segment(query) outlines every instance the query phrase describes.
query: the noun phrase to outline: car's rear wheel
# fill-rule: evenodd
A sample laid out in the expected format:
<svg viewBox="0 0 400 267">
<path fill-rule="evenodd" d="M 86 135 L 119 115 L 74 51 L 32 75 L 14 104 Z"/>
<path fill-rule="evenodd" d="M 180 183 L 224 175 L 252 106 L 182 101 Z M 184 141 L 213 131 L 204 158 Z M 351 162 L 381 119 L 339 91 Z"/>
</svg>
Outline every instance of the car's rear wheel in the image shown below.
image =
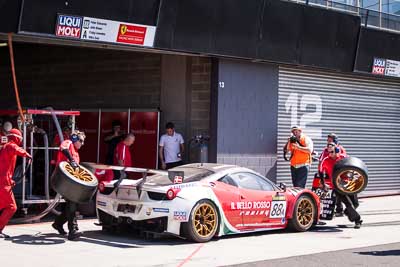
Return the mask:
<svg viewBox="0 0 400 267">
<path fill-rule="evenodd" d="M 340 193 L 346 195 L 352 195 L 357 194 L 363 191 L 366 187 L 368 183 L 368 173 L 366 165 L 359 159 L 354 157 L 349 157 L 341 160 L 336 163 L 334 167 L 332 180 L 335 188 Z"/>
<path fill-rule="evenodd" d="M 299 231 L 301 232 L 306 231 L 311 228 L 314 222 L 316 214 L 316 208 L 314 202 L 310 196 L 306 195 L 301 195 L 297 200 L 295 204 L 293 212 L 292 219 L 289 220 L 289 225 L 288 225 L 292 230 Z"/>
<path fill-rule="evenodd" d="M 65 198 L 73 202 L 78 203 L 86 203 L 90 201 L 96 192 L 98 183 L 97 178 L 87 169 L 81 166 L 75 169 L 66 161 L 62 161 L 56 168 L 52 176 L 51 180 L 54 190 Z"/>
<path fill-rule="evenodd" d="M 199 242 L 206 242 L 213 238 L 216 233 L 219 226 L 219 217 L 217 209 L 211 201 L 207 200 L 201 200 L 194 206 L 190 214 L 189 221 L 183 224 L 183 232 L 186 238 L 192 241 Z"/>
</svg>

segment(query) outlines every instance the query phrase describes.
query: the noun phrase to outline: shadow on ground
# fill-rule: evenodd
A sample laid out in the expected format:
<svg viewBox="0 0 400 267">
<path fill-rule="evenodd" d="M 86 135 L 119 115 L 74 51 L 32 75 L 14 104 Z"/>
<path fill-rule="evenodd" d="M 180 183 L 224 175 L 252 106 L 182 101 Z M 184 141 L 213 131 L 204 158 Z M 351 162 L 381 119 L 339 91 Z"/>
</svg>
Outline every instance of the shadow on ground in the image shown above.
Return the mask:
<svg viewBox="0 0 400 267">
<path fill-rule="evenodd" d="M 395 249 L 397 250 L 393 250 L 375 251 L 357 252 L 353 252 L 356 253 L 357 253 L 361 255 L 378 256 L 400 256 L 400 250 L 399 250 Z"/>
</svg>

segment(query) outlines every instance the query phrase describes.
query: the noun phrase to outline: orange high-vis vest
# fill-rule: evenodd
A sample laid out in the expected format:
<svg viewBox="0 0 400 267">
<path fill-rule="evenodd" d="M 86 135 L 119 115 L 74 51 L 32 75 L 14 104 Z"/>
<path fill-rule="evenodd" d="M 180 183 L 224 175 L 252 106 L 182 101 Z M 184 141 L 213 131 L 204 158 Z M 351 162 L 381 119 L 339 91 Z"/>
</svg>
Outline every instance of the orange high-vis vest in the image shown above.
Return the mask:
<svg viewBox="0 0 400 267">
<path fill-rule="evenodd" d="M 292 155 L 291 162 L 291 166 L 294 166 L 304 164 L 311 164 L 311 153 L 309 152 L 303 151 L 298 149 L 294 150 L 292 148 L 291 144 L 289 144 L 289 150 L 291 151 Z M 305 135 L 301 135 L 299 143 L 300 141 L 301 146 L 305 147 L 306 145 L 306 137 Z"/>
</svg>

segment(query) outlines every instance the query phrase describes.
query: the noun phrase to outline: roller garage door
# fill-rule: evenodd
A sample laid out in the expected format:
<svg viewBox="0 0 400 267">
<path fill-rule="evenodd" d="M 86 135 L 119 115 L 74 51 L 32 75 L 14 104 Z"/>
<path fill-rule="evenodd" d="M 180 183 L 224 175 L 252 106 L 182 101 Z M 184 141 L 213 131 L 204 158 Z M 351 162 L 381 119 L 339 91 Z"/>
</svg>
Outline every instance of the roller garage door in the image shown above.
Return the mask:
<svg viewBox="0 0 400 267">
<path fill-rule="evenodd" d="M 326 137 L 328 133 L 333 132 L 338 133 L 340 142 L 346 149 L 349 155 L 358 157 L 365 161 L 369 169 L 370 181 L 365 193 L 375 193 L 372 191 L 383 191 L 387 193 L 400 192 L 400 82 L 361 77 L 357 76 L 343 75 L 292 68 L 280 67 L 279 72 L 278 142 L 277 181 L 291 184 L 289 163 L 284 161 L 282 154 L 282 148 L 290 134 L 290 126 L 299 124 L 314 141 L 315 150 L 320 153 L 326 144 Z M 308 179 L 309 188 L 318 163 L 314 163 Z"/>
</svg>

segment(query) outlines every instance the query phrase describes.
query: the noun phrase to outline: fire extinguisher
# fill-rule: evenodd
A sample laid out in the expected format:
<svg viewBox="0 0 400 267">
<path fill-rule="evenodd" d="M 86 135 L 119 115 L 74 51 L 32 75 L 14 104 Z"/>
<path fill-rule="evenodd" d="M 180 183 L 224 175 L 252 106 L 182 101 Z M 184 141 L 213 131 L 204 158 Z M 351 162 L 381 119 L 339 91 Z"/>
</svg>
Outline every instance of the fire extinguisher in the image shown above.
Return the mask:
<svg viewBox="0 0 400 267">
<path fill-rule="evenodd" d="M 199 159 L 200 164 L 201 163 L 205 163 L 208 162 L 208 143 L 210 139 L 210 137 L 205 135 L 194 135 L 190 140 L 189 145 L 192 149 L 193 148 L 198 150 L 193 154 L 196 154 L 196 158 Z M 191 154 L 193 153 L 189 153 L 189 157 Z M 194 146 L 191 145 L 194 144 Z"/>
</svg>

